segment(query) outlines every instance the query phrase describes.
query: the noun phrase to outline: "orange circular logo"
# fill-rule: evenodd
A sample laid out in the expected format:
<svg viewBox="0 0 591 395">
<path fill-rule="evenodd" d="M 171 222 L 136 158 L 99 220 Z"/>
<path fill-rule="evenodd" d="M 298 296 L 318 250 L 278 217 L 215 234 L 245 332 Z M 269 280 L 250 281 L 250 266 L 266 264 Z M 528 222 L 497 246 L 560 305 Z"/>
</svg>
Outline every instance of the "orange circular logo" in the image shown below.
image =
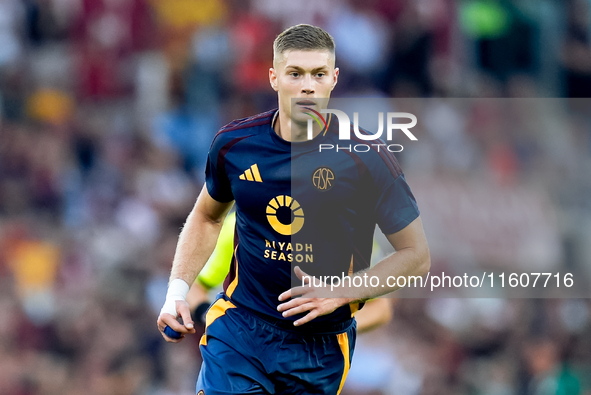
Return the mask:
<svg viewBox="0 0 591 395">
<path fill-rule="evenodd" d="M 270 200 L 266 209 L 267 218 L 269 223 L 275 231 L 282 235 L 294 235 L 302 229 L 304 222 L 304 213 L 298 202 L 289 196 L 285 195 L 280 195 Z M 279 210 L 286 211 L 291 214 L 291 222 L 283 222 L 278 218 Z"/>
</svg>

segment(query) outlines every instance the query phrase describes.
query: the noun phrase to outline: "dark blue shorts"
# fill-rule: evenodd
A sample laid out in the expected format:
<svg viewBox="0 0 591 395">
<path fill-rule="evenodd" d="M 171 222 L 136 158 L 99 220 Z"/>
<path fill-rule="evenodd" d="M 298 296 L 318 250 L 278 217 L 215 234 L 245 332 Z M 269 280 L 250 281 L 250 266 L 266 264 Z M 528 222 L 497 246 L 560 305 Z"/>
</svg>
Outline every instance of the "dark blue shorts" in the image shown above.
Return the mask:
<svg viewBox="0 0 591 395">
<path fill-rule="evenodd" d="M 352 358 L 356 335 L 356 323 L 354 319 L 332 326 L 323 325 L 323 332 L 308 333 L 304 331 L 306 325 L 293 329 L 266 317 L 262 317 L 233 303 L 224 295 L 220 295 L 208 311 L 206 318 L 206 334 L 202 337 L 200 346 L 203 361 L 196 388 L 198 394 L 213 395 L 240 394 L 339 394 L 344 383 Z"/>
</svg>

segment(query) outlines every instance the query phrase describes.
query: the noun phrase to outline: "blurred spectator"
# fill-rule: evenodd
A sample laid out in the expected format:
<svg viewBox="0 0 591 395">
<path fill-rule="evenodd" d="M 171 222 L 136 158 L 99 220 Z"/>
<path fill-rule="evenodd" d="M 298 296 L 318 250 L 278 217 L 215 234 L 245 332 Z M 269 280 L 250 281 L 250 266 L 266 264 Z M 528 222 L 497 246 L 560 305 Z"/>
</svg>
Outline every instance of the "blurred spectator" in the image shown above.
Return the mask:
<svg viewBox="0 0 591 395">
<path fill-rule="evenodd" d="M 532 73 L 536 71 L 537 57 L 535 53 L 537 35 L 535 23 L 519 8 L 518 2 L 489 0 L 480 0 L 469 2 L 463 2 L 460 8 L 461 24 L 463 29 L 467 36 L 475 39 L 477 65 L 484 70 L 504 82 L 517 73 Z"/>
<path fill-rule="evenodd" d="M 589 97 L 591 94 L 591 63 L 590 16 L 589 3 L 581 0 L 572 0 L 567 2 L 567 9 L 566 34 L 562 56 L 562 60 L 564 72 L 565 96 L 570 97 Z"/>
</svg>

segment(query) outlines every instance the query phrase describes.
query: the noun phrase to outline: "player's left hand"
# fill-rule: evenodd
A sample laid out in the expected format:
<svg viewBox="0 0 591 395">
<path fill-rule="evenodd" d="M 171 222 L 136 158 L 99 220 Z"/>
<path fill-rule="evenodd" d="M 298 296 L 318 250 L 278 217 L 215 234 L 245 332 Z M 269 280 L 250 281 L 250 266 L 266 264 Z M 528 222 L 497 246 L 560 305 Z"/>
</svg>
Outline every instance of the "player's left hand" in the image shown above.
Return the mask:
<svg viewBox="0 0 591 395">
<path fill-rule="evenodd" d="M 317 279 L 312 282 L 312 277 L 305 273 L 297 265 L 294 269 L 294 271 L 298 279 L 302 280 L 304 285 L 292 288 L 279 296 L 280 303 L 291 298 L 288 302 L 278 305 L 277 310 L 282 313 L 283 317 L 289 317 L 298 314 L 309 312 L 308 314 L 294 322 L 294 326 L 299 326 L 309 322 L 318 317 L 324 315 L 331 313 L 341 306 L 347 304 L 351 300 L 344 298 L 322 298 L 318 296 L 320 292 L 319 287 L 315 287 L 313 283 L 319 284 Z"/>
</svg>

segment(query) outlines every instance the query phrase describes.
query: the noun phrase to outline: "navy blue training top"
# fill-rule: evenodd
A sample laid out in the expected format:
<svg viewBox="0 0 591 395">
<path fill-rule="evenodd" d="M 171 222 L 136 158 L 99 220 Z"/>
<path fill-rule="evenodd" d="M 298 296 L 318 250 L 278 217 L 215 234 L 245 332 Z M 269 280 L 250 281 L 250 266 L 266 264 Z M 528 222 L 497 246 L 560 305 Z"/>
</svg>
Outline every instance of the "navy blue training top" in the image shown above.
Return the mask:
<svg viewBox="0 0 591 395">
<path fill-rule="evenodd" d="M 206 171 L 206 186 L 211 197 L 220 202 L 236 201 L 236 225 L 232 263 L 224 287 L 227 296 L 238 305 L 275 319 L 283 319 L 277 308 L 279 295 L 298 283 L 293 272 L 293 266 L 299 266 L 307 273 L 315 276 L 346 275 L 368 268 L 370 264 L 373 235 L 376 222 L 386 235 L 402 230 L 419 216 L 417 205 L 395 157 L 383 146 L 356 147 L 362 152 L 332 149 L 319 151 L 319 143 L 348 148 L 349 142 L 338 141 L 338 124 L 329 120 L 328 127 L 312 140 L 292 143 L 285 141 L 275 133 L 272 125 L 277 109 L 254 116 L 234 121 L 222 128 L 214 138 L 208 155 Z M 311 322 L 339 323 L 350 318 L 358 306 L 343 306 L 331 314 L 319 317 Z M 369 142 L 359 140 L 352 134 L 351 145 Z M 286 318 L 292 322 L 302 315 Z"/>
</svg>

